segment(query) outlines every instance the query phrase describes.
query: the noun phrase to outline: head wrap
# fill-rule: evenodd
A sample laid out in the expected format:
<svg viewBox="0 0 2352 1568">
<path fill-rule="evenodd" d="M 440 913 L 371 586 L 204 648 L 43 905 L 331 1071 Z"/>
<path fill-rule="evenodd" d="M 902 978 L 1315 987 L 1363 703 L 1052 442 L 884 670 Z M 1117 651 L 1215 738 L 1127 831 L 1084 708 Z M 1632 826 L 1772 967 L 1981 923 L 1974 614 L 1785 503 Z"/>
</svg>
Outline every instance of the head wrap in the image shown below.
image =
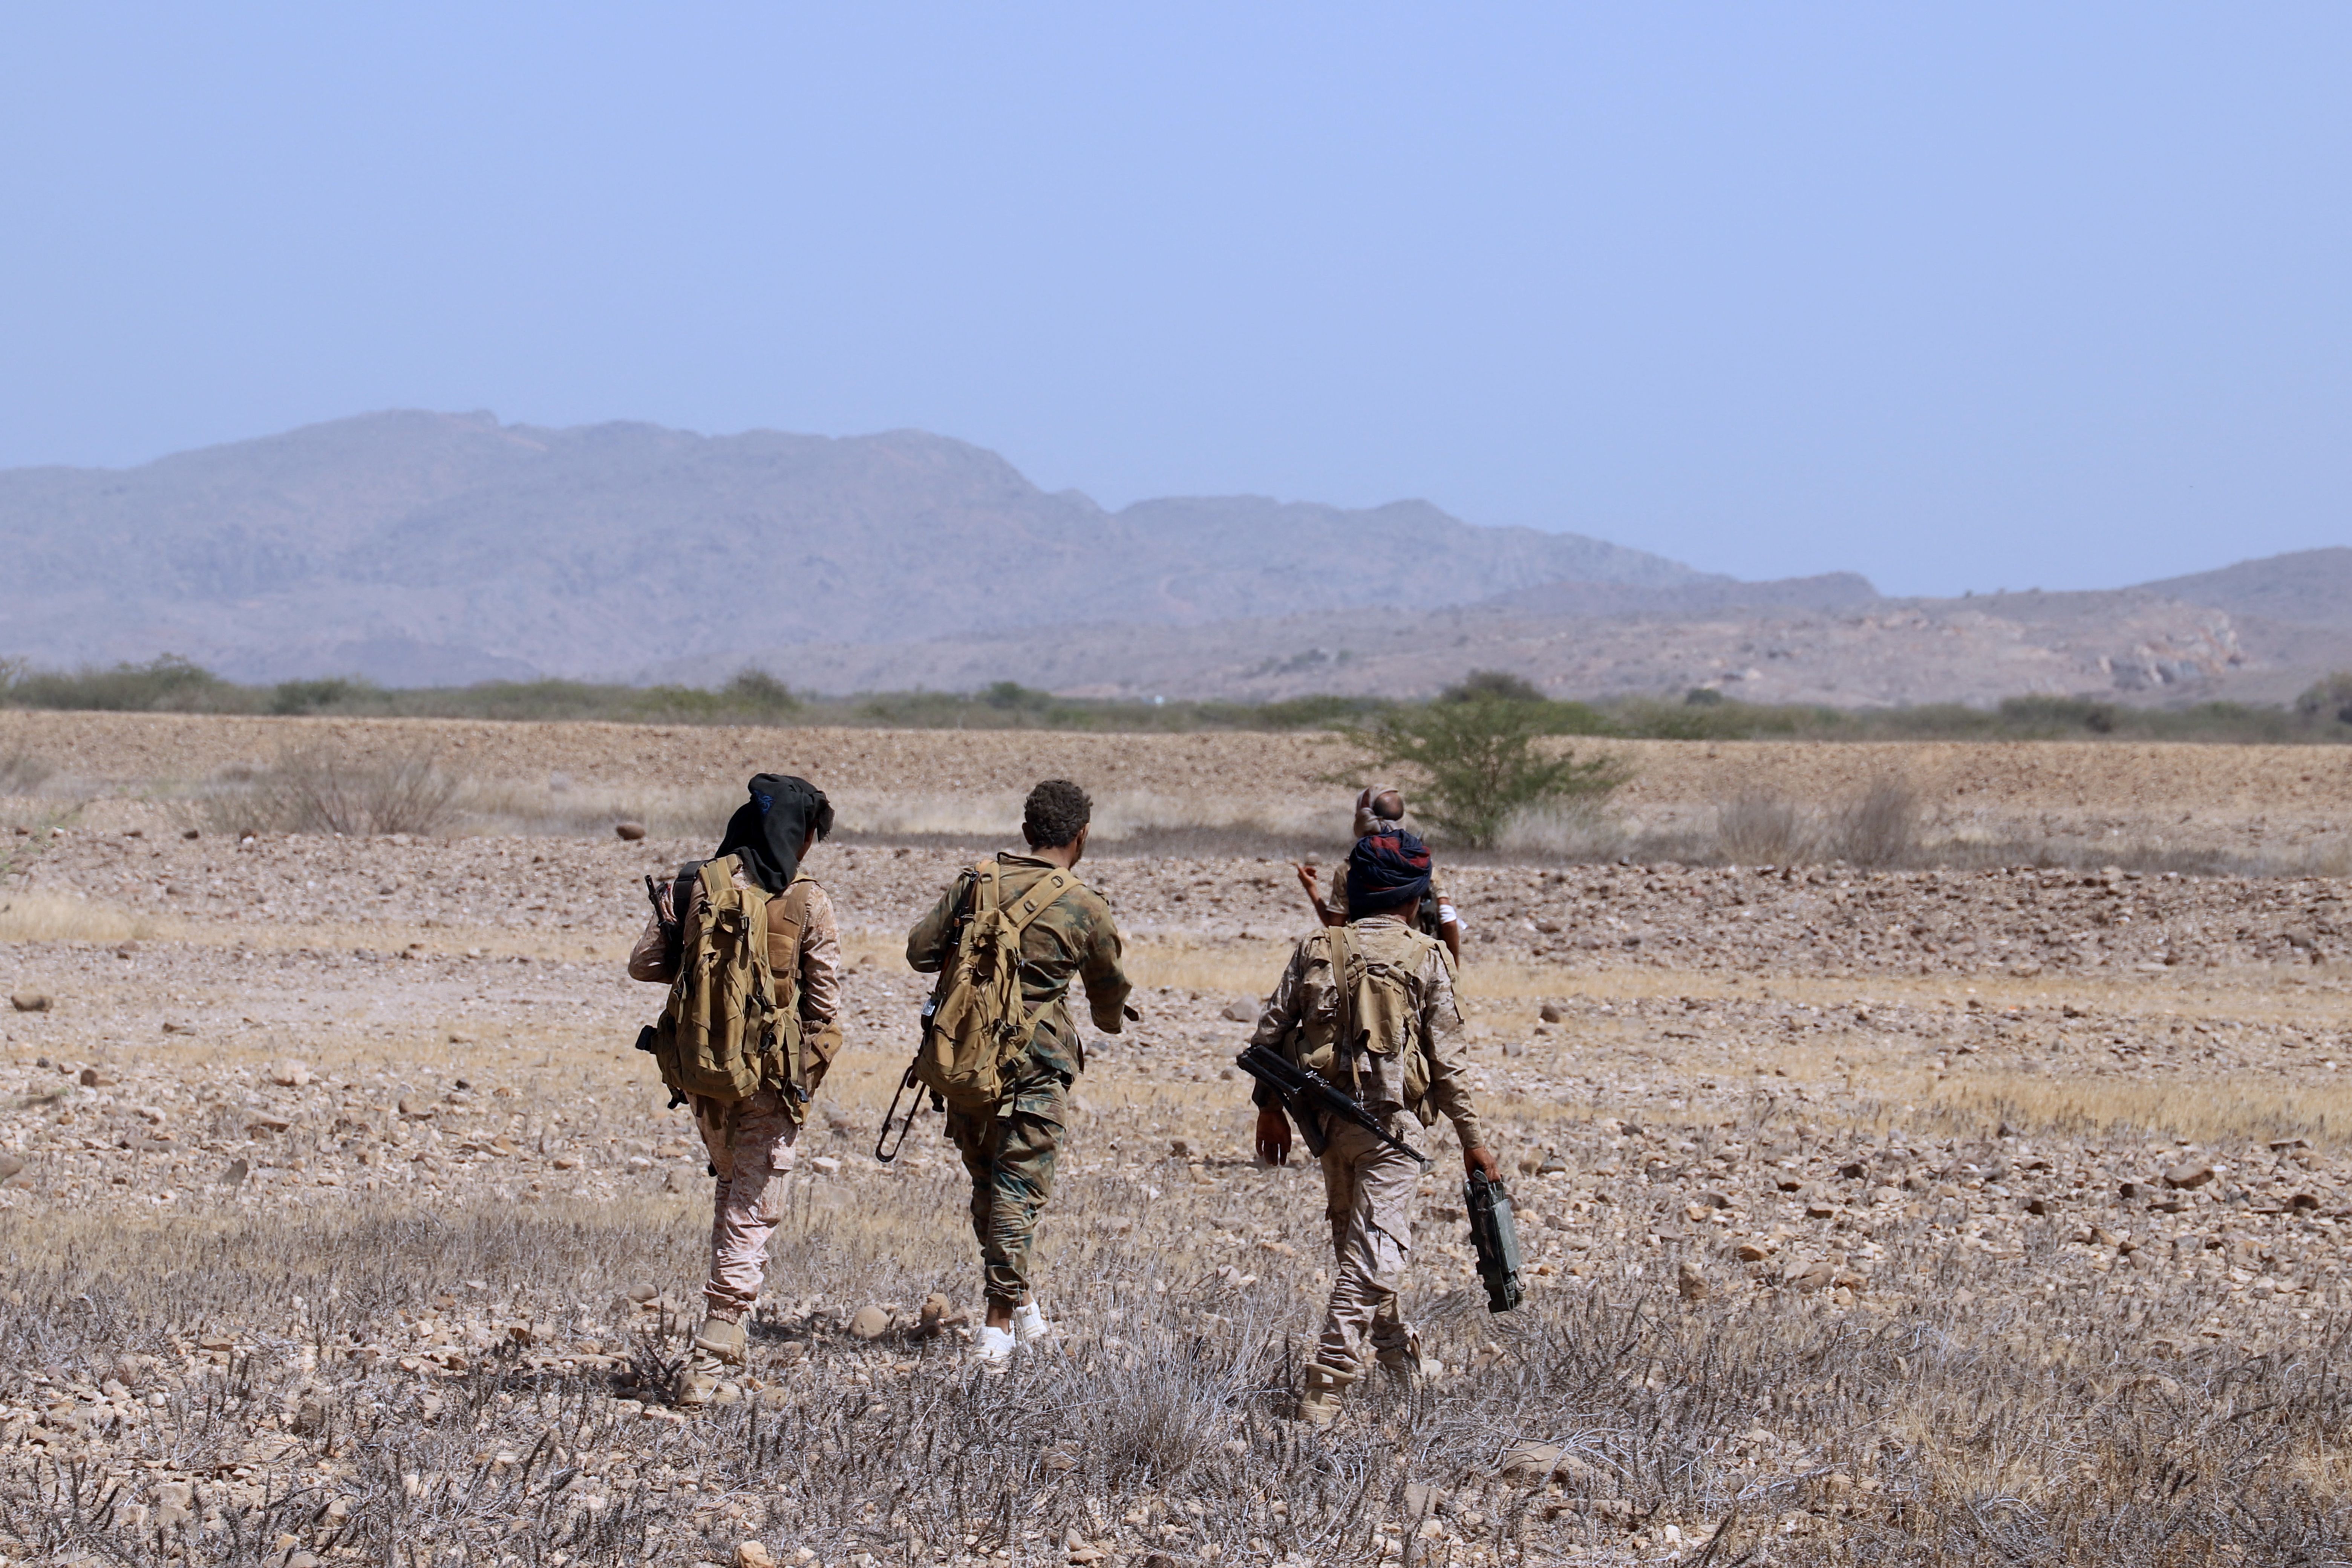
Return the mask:
<svg viewBox="0 0 2352 1568">
<path fill-rule="evenodd" d="M 798 776 L 762 773 L 749 781 L 750 799 L 733 814 L 713 858 L 737 854 L 747 875 L 771 895 L 782 893 L 798 870 L 802 847 L 812 829 L 819 826 L 828 803 L 824 792 Z"/>
<path fill-rule="evenodd" d="M 1393 910 L 1428 894 L 1431 879 L 1431 859 L 1426 847 L 1416 836 L 1401 828 L 1360 837 L 1349 857 L 1347 878 L 1348 909 L 1355 916 Z"/>
<path fill-rule="evenodd" d="M 1402 795 L 1393 785 L 1376 784 L 1365 787 L 1356 800 L 1353 833 L 1359 838 L 1394 829 L 1401 826 L 1401 818 L 1382 818 L 1374 812 L 1374 803 L 1385 795 L 1397 795 L 1402 808 Z"/>
</svg>

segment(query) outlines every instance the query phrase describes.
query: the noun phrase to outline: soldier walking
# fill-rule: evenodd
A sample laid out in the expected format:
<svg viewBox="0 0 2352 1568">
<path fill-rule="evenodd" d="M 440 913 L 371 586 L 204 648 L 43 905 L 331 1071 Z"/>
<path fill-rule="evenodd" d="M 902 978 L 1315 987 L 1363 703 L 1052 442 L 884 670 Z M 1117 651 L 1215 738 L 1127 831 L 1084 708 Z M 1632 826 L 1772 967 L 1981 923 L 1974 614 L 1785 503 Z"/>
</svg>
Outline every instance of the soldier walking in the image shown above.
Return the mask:
<svg viewBox="0 0 2352 1568">
<path fill-rule="evenodd" d="M 1071 1017 L 1067 996 L 1072 977 L 1082 977 L 1094 1026 L 1105 1034 L 1119 1034 L 1130 985 L 1120 965 L 1121 942 L 1107 902 L 1070 874 L 1086 851 L 1092 804 L 1083 788 L 1065 779 L 1040 782 L 1025 799 L 1023 829 L 1028 854 L 1004 852 L 963 871 L 907 938 L 907 961 L 919 973 L 936 973 L 954 960 L 961 929 L 985 891 L 992 908 L 1013 908 L 1043 884 L 1051 884 L 1050 902 L 1024 912 L 1018 940 L 1020 999 L 1025 1014 L 1016 1024 L 1026 1038 L 1001 1066 L 1002 1089 L 992 1106 L 950 1111 L 946 1126 L 971 1180 L 971 1214 L 983 1264 L 986 1311 L 973 1351 L 983 1364 L 1002 1367 L 1015 1348 L 1052 1333 L 1034 1295 L 1034 1233 L 1039 1215 L 1051 1194 L 1072 1084 L 1085 1064 L 1083 1042 Z"/>
<path fill-rule="evenodd" d="M 1497 1181 L 1500 1168 L 1486 1146 L 1452 1047 L 1461 1026 L 1448 964 L 1438 942 L 1416 928 L 1416 918 L 1430 889 L 1431 859 L 1420 839 L 1386 818 L 1358 841 L 1347 863 L 1345 919 L 1300 940 L 1253 1034 L 1253 1042 L 1308 1068 L 1359 1102 L 1391 1136 L 1402 1138 L 1408 1110 L 1425 1127 L 1444 1115 L 1456 1130 L 1466 1171 Z M 1417 1340 L 1401 1315 L 1400 1295 L 1412 1246 L 1412 1205 L 1421 1170 L 1420 1161 L 1345 1118 L 1329 1116 L 1317 1131 L 1328 1142 L 1321 1160 L 1336 1268 L 1325 1320 L 1297 1410 L 1301 1420 L 1320 1427 L 1336 1418 L 1345 1389 L 1363 1373 L 1366 1342 L 1379 1364 L 1409 1376 L 1423 1368 Z M 1292 1130 L 1279 1100 L 1262 1084 L 1255 1090 L 1257 1152 L 1272 1163 L 1287 1163 Z"/>
<path fill-rule="evenodd" d="M 825 889 L 804 872 L 803 859 L 834 826 L 834 811 L 824 793 L 799 777 L 761 773 L 749 782 L 750 800 L 734 813 L 711 859 L 733 859 L 728 873 L 735 887 L 766 893 L 767 960 L 773 975 L 777 1012 L 799 1017 L 800 1074 L 766 1072 L 751 1098 L 729 1101 L 686 1094 L 715 1174 L 710 1248 L 705 1288 L 706 1314 L 674 1391 L 677 1405 L 698 1406 L 712 1400 L 726 1373 L 745 1363 L 745 1320 L 761 1293 L 770 1240 L 782 1215 L 785 1189 L 805 1108 L 839 1048 L 839 947 L 835 912 Z M 697 861 L 661 887 L 654 912 L 628 960 L 633 980 L 674 983 L 684 953 L 695 951 L 708 899 Z"/>
</svg>

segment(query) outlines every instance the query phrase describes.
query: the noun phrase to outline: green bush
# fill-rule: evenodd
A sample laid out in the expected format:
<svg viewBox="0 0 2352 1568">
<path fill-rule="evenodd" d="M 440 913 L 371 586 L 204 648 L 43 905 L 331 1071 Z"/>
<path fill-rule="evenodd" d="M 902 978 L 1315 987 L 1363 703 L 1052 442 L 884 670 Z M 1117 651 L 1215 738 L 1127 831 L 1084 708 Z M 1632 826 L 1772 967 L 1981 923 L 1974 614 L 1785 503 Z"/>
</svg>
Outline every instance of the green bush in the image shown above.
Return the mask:
<svg viewBox="0 0 2352 1568">
<path fill-rule="evenodd" d="M 66 710 L 211 712 L 250 711 L 255 705 L 254 694 L 178 656 L 163 655 L 144 664 L 120 663 L 105 670 L 88 667 L 72 673 L 34 671 L 19 666 L 7 670 L 4 701 L 10 706 Z"/>
<path fill-rule="evenodd" d="M 1419 776 L 1422 815 L 1432 824 L 1472 847 L 1490 847 L 1512 818 L 1529 810 L 1606 795 L 1623 777 L 1608 759 L 1578 759 L 1572 750 L 1553 757 L 1538 749 L 1538 741 L 1559 732 L 1551 702 L 1478 694 L 1391 710 L 1370 727 L 1350 732 L 1375 765 L 1401 766 Z"/>
</svg>

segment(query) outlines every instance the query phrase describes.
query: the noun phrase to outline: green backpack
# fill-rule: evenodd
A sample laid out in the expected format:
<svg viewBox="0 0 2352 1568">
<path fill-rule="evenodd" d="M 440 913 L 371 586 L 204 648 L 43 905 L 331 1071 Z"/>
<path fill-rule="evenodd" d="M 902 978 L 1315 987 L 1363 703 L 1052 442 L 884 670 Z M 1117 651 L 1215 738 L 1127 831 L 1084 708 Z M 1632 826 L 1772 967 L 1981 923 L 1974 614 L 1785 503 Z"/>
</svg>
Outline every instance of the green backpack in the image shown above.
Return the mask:
<svg viewBox="0 0 2352 1568">
<path fill-rule="evenodd" d="M 1060 898 L 1082 885 L 1071 871 L 1055 868 L 1020 894 L 1005 894 L 999 863 L 992 859 L 974 868 L 973 905 L 928 1014 L 913 1068 L 915 1079 L 957 1112 L 972 1116 L 990 1113 L 1003 1095 L 1005 1068 L 1027 1051 L 1039 1018 L 1026 1008 L 1020 980 L 1021 939 L 1027 926 Z"/>
</svg>

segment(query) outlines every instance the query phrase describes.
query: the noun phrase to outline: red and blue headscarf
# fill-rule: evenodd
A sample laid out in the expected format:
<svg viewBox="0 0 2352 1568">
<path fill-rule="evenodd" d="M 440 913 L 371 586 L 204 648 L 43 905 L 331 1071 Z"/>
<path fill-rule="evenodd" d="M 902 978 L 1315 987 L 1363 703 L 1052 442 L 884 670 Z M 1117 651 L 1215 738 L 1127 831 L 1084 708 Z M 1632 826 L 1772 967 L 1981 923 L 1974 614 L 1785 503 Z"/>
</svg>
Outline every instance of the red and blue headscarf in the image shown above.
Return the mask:
<svg viewBox="0 0 2352 1568">
<path fill-rule="evenodd" d="M 1349 913 L 1359 915 L 1390 910 L 1428 895 L 1431 880 L 1431 858 L 1425 845 L 1412 832 L 1400 827 L 1360 838 L 1350 854 L 1347 876 L 1348 905 Z"/>
</svg>

